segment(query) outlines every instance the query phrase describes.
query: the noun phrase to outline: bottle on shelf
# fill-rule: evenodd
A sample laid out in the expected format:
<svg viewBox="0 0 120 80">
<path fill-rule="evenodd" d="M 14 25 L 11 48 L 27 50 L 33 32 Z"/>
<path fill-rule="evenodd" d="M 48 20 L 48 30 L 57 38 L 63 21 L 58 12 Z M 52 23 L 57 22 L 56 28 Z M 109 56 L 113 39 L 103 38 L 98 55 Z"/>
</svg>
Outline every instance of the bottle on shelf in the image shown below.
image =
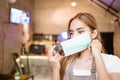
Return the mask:
<svg viewBox="0 0 120 80">
<path fill-rule="evenodd" d="M 21 55 L 26 55 L 26 53 L 25 44 L 23 42 L 21 49 Z"/>
<path fill-rule="evenodd" d="M 14 74 L 14 76 L 15 80 L 20 80 L 20 72 L 18 71 L 17 70 Z"/>
</svg>

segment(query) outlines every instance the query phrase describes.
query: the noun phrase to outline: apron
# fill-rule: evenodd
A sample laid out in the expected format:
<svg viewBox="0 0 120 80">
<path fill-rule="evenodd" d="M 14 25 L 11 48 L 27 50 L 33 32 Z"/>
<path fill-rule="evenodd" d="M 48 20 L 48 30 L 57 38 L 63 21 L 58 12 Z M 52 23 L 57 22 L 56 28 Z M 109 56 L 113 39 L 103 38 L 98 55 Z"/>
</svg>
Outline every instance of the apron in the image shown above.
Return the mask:
<svg viewBox="0 0 120 80">
<path fill-rule="evenodd" d="M 75 63 L 76 60 L 73 61 L 68 68 L 64 76 L 63 80 L 97 80 L 96 77 L 96 70 L 95 61 L 93 57 L 92 67 L 91 71 L 91 75 L 89 76 L 80 76 L 82 75 L 77 76 L 73 75 L 73 67 Z"/>
</svg>

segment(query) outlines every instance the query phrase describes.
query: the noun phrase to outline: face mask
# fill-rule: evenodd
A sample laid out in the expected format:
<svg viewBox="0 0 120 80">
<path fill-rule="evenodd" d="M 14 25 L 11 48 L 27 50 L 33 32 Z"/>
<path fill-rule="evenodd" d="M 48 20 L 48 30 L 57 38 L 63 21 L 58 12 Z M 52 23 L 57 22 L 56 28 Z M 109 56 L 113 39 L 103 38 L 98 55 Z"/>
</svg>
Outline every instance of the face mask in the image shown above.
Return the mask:
<svg viewBox="0 0 120 80">
<path fill-rule="evenodd" d="M 91 39 L 89 33 L 83 33 L 83 34 L 74 38 L 61 42 L 61 45 L 64 52 L 64 55 L 67 56 L 80 52 L 84 50 L 88 47 L 91 42 Z"/>
</svg>

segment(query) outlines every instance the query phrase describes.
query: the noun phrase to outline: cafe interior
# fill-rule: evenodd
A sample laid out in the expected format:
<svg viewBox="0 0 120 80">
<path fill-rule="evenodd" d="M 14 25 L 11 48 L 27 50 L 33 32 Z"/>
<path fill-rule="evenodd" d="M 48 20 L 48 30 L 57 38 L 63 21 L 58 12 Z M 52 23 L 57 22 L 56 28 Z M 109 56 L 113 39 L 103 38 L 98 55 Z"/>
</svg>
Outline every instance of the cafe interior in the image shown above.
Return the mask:
<svg viewBox="0 0 120 80">
<path fill-rule="evenodd" d="M 113 55 L 120 57 L 120 4 L 120 0 L 0 0 L 0 80 L 52 80 L 51 77 L 51 70 L 52 72 L 51 66 L 48 61 L 48 51 L 51 45 L 58 43 L 67 39 L 68 39 L 67 30 L 68 23 L 70 19 L 78 13 L 81 12 L 86 12 L 90 13 L 94 15 L 97 21 L 98 27 L 100 31 L 102 39 L 103 39 L 105 48 L 108 54 Z"/>
</svg>

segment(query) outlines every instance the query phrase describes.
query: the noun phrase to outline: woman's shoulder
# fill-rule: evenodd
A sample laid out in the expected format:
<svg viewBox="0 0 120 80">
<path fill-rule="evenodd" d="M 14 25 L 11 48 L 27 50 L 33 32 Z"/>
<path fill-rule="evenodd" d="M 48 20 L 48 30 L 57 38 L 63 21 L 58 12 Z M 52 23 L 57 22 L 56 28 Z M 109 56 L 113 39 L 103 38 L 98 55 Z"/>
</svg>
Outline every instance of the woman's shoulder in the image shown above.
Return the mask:
<svg viewBox="0 0 120 80">
<path fill-rule="evenodd" d="M 118 56 L 109 54 L 103 53 L 101 53 L 101 55 L 103 59 L 104 62 L 108 64 L 109 62 L 112 66 L 113 63 L 117 63 L 120 64 L 120 58 Z"/>
<path fill-rule="evenodd" d="M 114 72 L 120 72 L 120 58 L 118 56 L 114 55 L 107 54 L 105 53 L 101 53 L 101 55 L 105 64 L 106 67 L 109 73 Z"/>
<path fill-rule="evenodd" d="M 111 60 L 115 59 L 113 60 L 120 59 L 118 56 L 110 54 L 105 53 L 101 53 L 102 58 L 106 60 L 107 60 L 111 59 L 109 60 L 113 59 Z"/>
</svg>

